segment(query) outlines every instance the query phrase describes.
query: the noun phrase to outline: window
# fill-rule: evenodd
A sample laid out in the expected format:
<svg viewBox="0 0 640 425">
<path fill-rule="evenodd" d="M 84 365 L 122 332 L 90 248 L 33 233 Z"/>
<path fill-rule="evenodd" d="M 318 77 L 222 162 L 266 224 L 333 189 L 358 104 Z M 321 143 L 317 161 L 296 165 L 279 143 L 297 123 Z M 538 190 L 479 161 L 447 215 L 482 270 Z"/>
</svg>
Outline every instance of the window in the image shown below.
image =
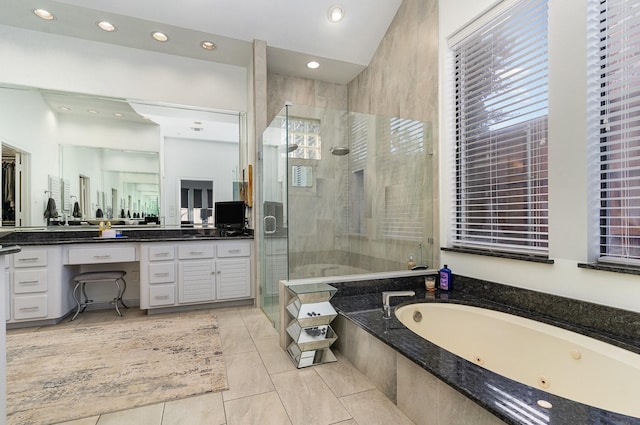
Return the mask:
<svg viewBox="0 0 640 425">
<path fill-rule="evenodd" d="M 321 160 L 321 122 L 318 120 L 290 117 L 288 132 L 289 137 L 288 146 L 297 146 L 297 148 L 288 154 L 290 158 L 296 158 Z M 282 128 L 286 127 L 287 120 L 283 117 L 281 123 Z"/>
<path fill-rule="evenodd" d="M 453 246 L 543 255 L 548 254 L 548 174 L 547 161 L 548 69 L 547 0 L 505 1 L 477 20 L 449 38 L 453 61 L 453 78 L 455 141 L 455 199 L 453 227 Z"/>
<path fill-rule="evenodd" d="M 612 0 L 597 0 L 598 14 L 598 46 L 589 46 L 598 52 L 590 64 L 596 75 L 597 95 L 589 99 L 597 106 L 599 115 L 594 119 L 599 123 L 593 145 L 599 152 L 600 210 L 599 224 L 600 234 L 600 259 L 609 261 L 640 262 L 640 3 L 636 1 Z"/>
</svg>

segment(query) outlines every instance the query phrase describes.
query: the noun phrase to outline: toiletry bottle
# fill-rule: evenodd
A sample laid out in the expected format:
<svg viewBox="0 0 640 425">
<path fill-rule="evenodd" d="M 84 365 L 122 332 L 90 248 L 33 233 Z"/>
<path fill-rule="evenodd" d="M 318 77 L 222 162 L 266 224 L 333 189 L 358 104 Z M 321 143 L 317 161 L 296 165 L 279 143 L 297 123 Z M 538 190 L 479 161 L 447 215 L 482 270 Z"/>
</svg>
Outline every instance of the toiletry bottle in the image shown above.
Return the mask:
<svg viewBox="0 0 640 425">
<path fill-rule="evenodd" d="M 99 237 L 103 236 L 102 235 L 103 230 L 105 230 L 105 229 L 104 225 L 105 226 L 103 221 L 102 220 L 99 224 L 98 233 L 99 233 Z"/>
<path fill-rule="evenodd" d="M 409 259 L 407 263 L 407 269 L 411 270 L 412 268 L 416 266 L 416 264 L 413 258 L 413 254 L 410 254 L 409 257 Z"/>
<path fill-rule="evenodd" d="M 452 291 L 452 272 L 445 263 L 443 268 L 439 270 L 439 289 L 443 291 L 448 291 L 446 292 Z"/>
</svg>

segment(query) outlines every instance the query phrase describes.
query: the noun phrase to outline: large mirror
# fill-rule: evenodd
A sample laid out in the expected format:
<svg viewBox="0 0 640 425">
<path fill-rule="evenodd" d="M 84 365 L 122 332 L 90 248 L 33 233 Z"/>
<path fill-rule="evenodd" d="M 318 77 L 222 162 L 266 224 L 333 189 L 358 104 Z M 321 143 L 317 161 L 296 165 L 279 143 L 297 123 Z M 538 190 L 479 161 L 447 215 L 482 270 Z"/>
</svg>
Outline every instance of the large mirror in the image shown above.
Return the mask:
<svg viewBox="0 0 640 425">
<path fill-rule="evenodd" d="M 3 157 L 3 186 L 13 186 L 14 190 L 2 195 L 2 226 L 43 226 L 51 223 L 46 216 L 52 198 L 59 216 L 88 222 L 107 217 L 133 219 L 156 217 L 162 225 L 179 226 L 181 219 L 180 180 L 211 180 L 216 188 L 212 202 L 234 200 L 233 188 L 242 175 L 238 165 L 243 121 L 242 113 L 103 97 L 6 85 L 0 88 L 0 140 Z"/>
<path fill-rule="evenodd" d="M 133 151 L 70 145 L 61 145 L 61 176 L 63 184 L 61 208 L 69 222 L 105 218 L 116 222 L 118 218 L 131 224 L 137 219 L 160 217 L 160 167 L 159 154 L 155 152 Z"/>
</svg>

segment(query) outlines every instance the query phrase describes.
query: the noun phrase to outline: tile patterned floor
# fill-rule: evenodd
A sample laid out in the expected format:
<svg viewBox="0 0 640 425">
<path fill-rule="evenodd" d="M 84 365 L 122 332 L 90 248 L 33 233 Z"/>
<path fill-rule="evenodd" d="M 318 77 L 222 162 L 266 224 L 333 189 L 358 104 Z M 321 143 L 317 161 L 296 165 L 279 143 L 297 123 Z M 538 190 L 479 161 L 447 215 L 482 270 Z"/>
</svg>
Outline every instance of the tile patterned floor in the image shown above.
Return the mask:
<svg viewBox="0 0 640 425">
<path fill-rule="evenodd" d="M 86 418 L 64 423 L 64 425 L 334 425 L 412 425 L 413 423 L 366 378 L 345 359 L 338 355 L 338 362 L 302 369 L 296 369 L 285 352 L 278 346 L 278 335 L 265 315 L 257 308 L 246 307 L 229 309 L 213 309 L 218 318 L 230 390 L 209 394 Z M 141 310 L 131 309 L 126 311 L 123 318 L 119 318 L 111 311 L 86 312 L 73 322 L 66 321 L 56 326 L 72 326 L 108 320 L 124 320 L 142 315 Z M 47 332 L 45 327 L 11 330 L 7 332 Z M 200 314 L 203 310 L 199 312 L 179 313 L 174 314 Z M 153 315 L 146 318 L 153 320 Z"/>
</svg>

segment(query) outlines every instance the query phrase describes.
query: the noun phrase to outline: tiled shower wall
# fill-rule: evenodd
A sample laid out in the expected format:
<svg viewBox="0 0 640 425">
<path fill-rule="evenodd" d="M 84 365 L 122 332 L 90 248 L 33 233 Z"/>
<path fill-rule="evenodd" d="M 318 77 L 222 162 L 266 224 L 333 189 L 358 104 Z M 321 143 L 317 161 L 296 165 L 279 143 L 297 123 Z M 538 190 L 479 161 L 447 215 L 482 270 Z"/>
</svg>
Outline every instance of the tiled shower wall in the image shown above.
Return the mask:
<svg viewBox="0 0 640 425">
<path fill-rule="evenodd" d="M 368 67 L 347 85 L 343 85 L 273 74 L 267 75 L 267 114 L 269 122 L 281 111 L 286 101 L 291 101 L 296 107 L 300 105 L 322 108 L 323 136 L 323 160 L 313 164 L 315 186 L 311 189 L 289 189 L 289 230 L 291 278 L 406 269 L 409 254 L 414 254 L 415 262 L 420 262 L 419 242 L 421 243 L 423 263 L 430 267 L 438 266 L 437 173 L 437 109 L 438 101 L 437 44 L 438 12 L 436 0 L 404 0 L 395 18 Z M 338 131 L 339 126 L 346 131 L 348 127 L 345 112 L 347 111 L 424 121 L 428 148 L 420 153 L 406 158 L 381 171 L 379 157 L 389 145 L 382 143 L 370 147 L 365 171 L 364 234 L 356 234 L 350 230 L 349 213 L 353 200 L 349 200 L 349 187 L 356 169 L 349 165 L 349 156 L 341 157 L 332 156 L 329 151 L 330 146 L 345 146 L 347 135 Z M 424 229 L 420 240 L 385 237 L 382 233 L 385 203 L 394 202 L 399 209 L 417 199 L 422 204 L 423 218 L 417 218 L 416 229 Z"/>
</svg>

